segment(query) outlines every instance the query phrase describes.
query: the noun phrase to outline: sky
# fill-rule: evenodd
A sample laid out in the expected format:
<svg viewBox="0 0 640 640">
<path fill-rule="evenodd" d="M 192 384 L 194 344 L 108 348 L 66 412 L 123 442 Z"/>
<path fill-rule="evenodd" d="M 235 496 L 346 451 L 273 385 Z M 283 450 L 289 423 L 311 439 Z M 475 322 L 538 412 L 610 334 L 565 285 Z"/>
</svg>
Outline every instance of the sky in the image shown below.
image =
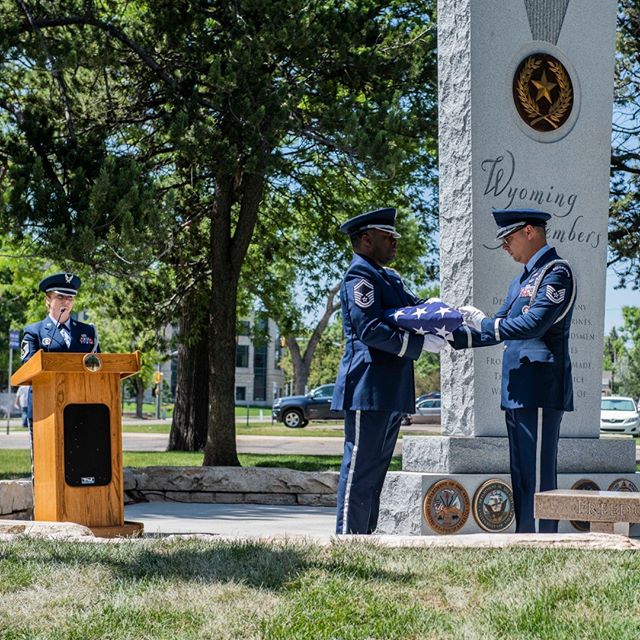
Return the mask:
<svg viewBox="0 0 640 640">
<path fill-rule="evenodd" d="M 607 272 L 605 311 L 605 335 L 607 335 L 613 327 L 620 327 L 622 324 L 622 306 L 636 306 L 640 307 L 640 291 L 629 289 L 616 289 L 614 288 L 617 283 L 617 277 L 610 268 Z"/>
</svg>

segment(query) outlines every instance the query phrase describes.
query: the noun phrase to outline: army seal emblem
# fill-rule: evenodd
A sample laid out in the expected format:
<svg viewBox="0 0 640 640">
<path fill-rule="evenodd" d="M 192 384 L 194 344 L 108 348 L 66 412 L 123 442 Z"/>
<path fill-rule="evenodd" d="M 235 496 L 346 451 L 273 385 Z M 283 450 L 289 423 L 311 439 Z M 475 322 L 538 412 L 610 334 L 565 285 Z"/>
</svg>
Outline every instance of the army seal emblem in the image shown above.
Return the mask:
<svg viewBox="0 0 640 640">
<path fill-rule="evenodd" d="M 608 488 L 608 492 L 609 491 L 639 492 L 637 486 L 631 481 L 624 478 L 620 478 L 613 481 Z"/>
<path fill-rule="evenodd" d="M 589 479 L 581 479 L 576 481 L 571 488 L 571 490 L 584 490 L 599 491 L 600 489 L 598 485 L 593 481 Z M 570 521 L 570 524 L 577 530 L 581 532 L 590 532 L 590 523 L 586 521 Z"/>
<path fill-rule="evenodd" d="M 554 131 L 563 125 L 570 117 L 574 101 L 574 91 L 569 73 L 563 64 L 555 57 L 546 53 L 536 53 L 525 58 L 519 65 L 513 78 L 513 97 L 516 108 L 521 118 L 528 126 L 537 131 L 543 132 Z"/>
<path fill-rule="evenodd" d="M 512 489 L 505 481 L 498 479 L 489 479 L 478 488 L 473 498 L 473 515 L 478 525 L 487 532 L 502 532 L 510 527 L 515 517 Z"/>
<path fill-rule="evenodd" d="M 423 505 L 423 515 L 430 528 L 440 534 L 451 534 L 460 530 L 467 521 L 470 511 L 470 502 L 468 494 L 462 485 L 456 481 L 446 479 L 437 482 L 429 489 L 424 498 Z"/>
</svg>

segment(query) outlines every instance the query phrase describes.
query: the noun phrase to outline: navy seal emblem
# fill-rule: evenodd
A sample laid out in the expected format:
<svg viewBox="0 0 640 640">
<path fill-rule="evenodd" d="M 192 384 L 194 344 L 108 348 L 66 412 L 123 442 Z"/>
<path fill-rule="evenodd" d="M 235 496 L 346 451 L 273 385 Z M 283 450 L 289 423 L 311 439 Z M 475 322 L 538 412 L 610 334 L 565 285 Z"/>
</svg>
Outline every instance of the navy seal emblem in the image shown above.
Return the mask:
<svg viewBox="0 0 640 640">
<path fill-rule="evenodd" d="M 498 479 L 489 479 L 478 488 L 473 498 L 473 514 L 478 525 L 487 532 L 502 532 L 509 528 L 515 519 L 513 496 L 511 488 L 505 481 Z"/>
<path fill-rule="evenodd" d="M 462 485 L 456 481 L 445 479 L 434 483 L 426 494 L 423 501 L 423 515 L 430 528 L 440 534 L 451 534 L 460 530 L 466 524 L 470 511 L 470 502 L 468 494 Z"/>
<path fill-rule="evenodd" d="M 598 485 L 593 481 L 589 479 L 581 479 L 576 481 L 571 488 L 571 490 L 582 490 L 599 491 L 600 489 Z M 569 522 L 576 530 L 583 532 L 590 532 L 590 523 L 586 521 L 573 521 L 573 520 Z"/>
</svg>

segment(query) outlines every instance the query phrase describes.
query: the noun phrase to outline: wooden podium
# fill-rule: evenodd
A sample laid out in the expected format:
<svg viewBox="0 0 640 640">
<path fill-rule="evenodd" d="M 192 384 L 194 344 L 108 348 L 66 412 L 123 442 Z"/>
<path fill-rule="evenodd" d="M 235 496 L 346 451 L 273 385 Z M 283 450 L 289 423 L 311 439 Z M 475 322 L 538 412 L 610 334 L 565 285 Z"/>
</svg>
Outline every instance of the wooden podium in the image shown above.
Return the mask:
<svg viewBox="0 0 640 640">
<path fill-rule="evenodd" d="M 90 528 L 95 535 L 106 537 L 139 534 L 143 525 L 124 521 L 124 501 L 122 453 L 120 380 L 136 373 L 140 368 L 140 351 L 129 354 L 57 353 L 40 350 L 11 376 L 11 385 L 31 384 L 33 388 L 33 443 L 34 519 L 40 521 L 62 521 L 79 523 Z"/>
</svg>

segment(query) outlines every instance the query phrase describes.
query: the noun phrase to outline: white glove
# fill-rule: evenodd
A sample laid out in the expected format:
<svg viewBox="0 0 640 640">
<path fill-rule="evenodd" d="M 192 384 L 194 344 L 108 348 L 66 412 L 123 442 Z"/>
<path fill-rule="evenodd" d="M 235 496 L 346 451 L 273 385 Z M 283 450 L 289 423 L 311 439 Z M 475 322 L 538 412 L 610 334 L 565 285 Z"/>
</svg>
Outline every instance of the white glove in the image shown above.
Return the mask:
<svg viewBox="0 0 640 640">
<path fill-rule="evenodd" d="M 426 334 L 424 337 L 423 351 L 438 353 L 447 346 L 447 341 L 443 338 L 439 336 L 432 334 Z"/>
<path fill-rule="evenodd" d="M 481 329 L 482 320 L 486 318 L 486 314 L 477 308 L 473 306 L 463 306 L 458 309 L 461 313 L 467 325 L 471 326 L 475 329 L 480 331 Z"/>
</svg>

